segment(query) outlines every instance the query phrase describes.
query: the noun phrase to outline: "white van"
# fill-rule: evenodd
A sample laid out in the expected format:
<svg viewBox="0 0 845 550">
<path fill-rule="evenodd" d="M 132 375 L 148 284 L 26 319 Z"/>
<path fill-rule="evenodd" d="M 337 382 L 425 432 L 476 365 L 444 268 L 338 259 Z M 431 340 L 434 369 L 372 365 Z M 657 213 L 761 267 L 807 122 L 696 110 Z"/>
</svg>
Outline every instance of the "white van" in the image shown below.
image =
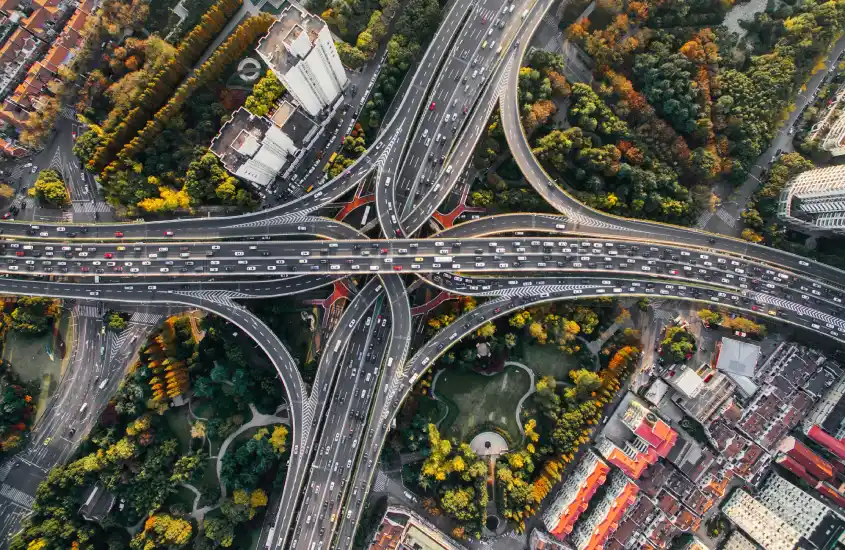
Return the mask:
<svg viewBox="0 0 845 550">
<path fill-rule="evenodd" d="M 448 167 L 447 165 L 446 174 L 448 175 L 452 173 L 453 169 L 451 165 L 449 165 Z"/>
</svg>

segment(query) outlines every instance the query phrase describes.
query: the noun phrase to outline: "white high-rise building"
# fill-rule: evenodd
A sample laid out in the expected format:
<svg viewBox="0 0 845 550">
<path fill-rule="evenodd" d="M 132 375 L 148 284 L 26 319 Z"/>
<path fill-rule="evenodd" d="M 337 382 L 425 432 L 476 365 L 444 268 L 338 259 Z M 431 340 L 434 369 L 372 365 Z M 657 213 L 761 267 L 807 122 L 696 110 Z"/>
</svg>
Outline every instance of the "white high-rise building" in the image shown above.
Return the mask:
<svg viewBox="0 0 845 550">
<path fill-rule="evenodd" d="M 800 539 L 800 535 L 797 530 L 779 516 L 770 510 L 761 502 L 753 497 L 743 489 L 738 488 L 722 508 L 724 514 L 758 544 L 767 550 L 794 550 Z"/>
<path fill-rule="evenodd" d="M 825 504 L 782 477 L 775 474 L 769 477 L 763 485 L 757 497 L 761 503 L 794 528 L 805 539 L 816 548 L 825 549 L 833 547 L 845 527 L 845 520 Z"/>
<path fill-rule="evenodd" d="M 780 195 L 777 215 L 783 221 L 805 230 L 825 232 L 845 233 L 845 166 L 841 165 L 810 170 L 800 174 L 788 182 Z"/>
<path fill-rule="evenodd" d="M 321 110 L 333 103 L 342 92 L 348 81 L 329 29 L 323 20 L 294 5 L 289 5 L 280 15 L 279 19 L 271 25 L 266 35 L 259 41 L 256 51 L 302 107 L 312 116 L 317 116 Z"/>
</svg>

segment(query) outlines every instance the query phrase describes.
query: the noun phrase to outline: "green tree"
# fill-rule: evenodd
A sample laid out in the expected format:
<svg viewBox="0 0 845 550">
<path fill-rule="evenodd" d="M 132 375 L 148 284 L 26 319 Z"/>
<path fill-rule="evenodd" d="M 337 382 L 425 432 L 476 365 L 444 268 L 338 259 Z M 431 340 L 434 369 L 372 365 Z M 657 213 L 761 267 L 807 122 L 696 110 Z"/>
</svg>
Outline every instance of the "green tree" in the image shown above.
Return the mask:
<svg viewBox="0 0 845 550">
<path fill-rule="evenodd" d="M 250 95 L 246 100 L 244 107 L 256 116 L 263 116 L 267 115 L 284 93 L 285 89 L 274 73 L 270 69 L 254 86 Z"/>
<path fill-rule="evenodd" d="M 66 204 L 69 199 L 68 192 L 62 179 L 58 172 L 52 169 L 46 169 L 41 171 L 34 185 L 34 193 L 40 199 L 51 204 L 59 206 Z"/>
</svg>

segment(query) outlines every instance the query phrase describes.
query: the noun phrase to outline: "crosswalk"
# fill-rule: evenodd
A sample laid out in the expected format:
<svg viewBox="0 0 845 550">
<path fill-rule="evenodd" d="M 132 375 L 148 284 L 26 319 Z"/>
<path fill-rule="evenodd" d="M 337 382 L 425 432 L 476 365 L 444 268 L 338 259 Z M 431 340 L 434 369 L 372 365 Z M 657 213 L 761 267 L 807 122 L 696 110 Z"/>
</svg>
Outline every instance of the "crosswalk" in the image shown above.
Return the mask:
<svg viewBox="0 0 845 550">
<path fill-rule="evenodd" d="M 374 482 L 373 481 L 372 491 L 379 493 L 384 492 L 387 488 L 388 482 L 388 478 L 386 474 L 380 470 L 377 470 Z"/>
<path fill-rule="evenodd" d="M 76 113 L 73 108 L 68 106 L 64 106 L 61 110 L 61 116 L 67 119 L 75 121 L 76 119 Z"/>
<path fill-rule="evenodd" d="M 544 24 L 556 29 L 558 28 L 559 21 L 551 14 L 547 13 L 548 14 L 544 15 L 542 19 Z"/>
<path fill-rule="evenodd" d="M 163 316 L 157 313 L 143 312 L 133 312 L 130 318 L 130 323 L 142 324 L 147 325 L 158 325 L 163 317 Z"/>
<path fill-rule="evenodd" d="M 0 482 L 5 481 L 14 464 L 14 459 L 9 459 L 0 464 Z"/>
<path fill-rule="evenodd" d="M 700 229 L 704 229 L 710 221 L 714 214 L 710 211 L 706 211 L 700 215 L 698 220 L 694 228 Z"/>
<path fill-rule="evenodd" d="M 62 221 L 70 223 L 74 221 L 74 215 L 73 211 L 67 210 L 63 210 L 61 215 Z"/>
<path fill-rule="evenodd" d="M 34 501 L 34 497 L 27 494 L 4 483 L 0 485 L 0 495 L 7 498 L 20 506 L 30 509 Z"/>
<path fill-rule="evenodd" d="M 10 178 L 14 180 L 16 180 L 20 178 L 27 170 L 23 165 L 16 165 L 12 170 L 10 174 Z"/>
<path fill-rule="evenodd" d="M 715 215 L 722 221 L 731 228 L 735 227 L 737 221 L 735 217 L 734 217 L 724 209 L 720 208 Z"/>
<path fill-rule="evenodd" d="M 89 201 L 73 201 L 72 204 L 73 211 L 77 213 L 104 213 L 112 211 L 110 205 L 104 201 Z"/>
<path fill-rule="evenodd" d="M 100 318 L 99 309 L 97 306 L 85 304 L 81 304 L 77 306 L 77 312 L 80 317 L 91 318 Z"/>
</svg>

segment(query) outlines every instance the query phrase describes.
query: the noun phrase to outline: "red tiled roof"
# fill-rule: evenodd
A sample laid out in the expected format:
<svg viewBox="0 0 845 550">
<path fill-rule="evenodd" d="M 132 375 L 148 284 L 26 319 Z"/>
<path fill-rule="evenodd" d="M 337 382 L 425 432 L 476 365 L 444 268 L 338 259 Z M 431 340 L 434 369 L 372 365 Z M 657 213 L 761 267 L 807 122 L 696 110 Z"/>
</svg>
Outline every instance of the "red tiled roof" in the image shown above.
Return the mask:
<svg viewBox="0 0 845 550">
<path fill-rule="evenodd" d="M 832 500 L 841 507 L 845 507 L 845 497 L 828 484 L 824 482 L 819 482 L 816 486 L 817 491 L 826 496 Z"/>
<path fill-rule="evenodd" d="M 21 24 L 37 35 L 40 35 L 46 33 L 46 22 L 55 20 L 58 13 L 58 8 L 51 6 L 36 9 L 30 16 L 22 20 Z"/>
<path fill-rule="evenodd" d="M 818 479 L 827 480 L 833 477 L 834 473 L 832 465 L 814 452 L 801 442 L 791 436 L 785 438 L 779 443 L 778 450 L 784 453 L 799 463 L 810 473 Z"/>
<path fill-rule="evenodd" d="M 777 463 L 783 467 L 802 479 L 810 485 L 815 486 L 818 482 L 818 480 L 808 473 L 804 466 L 788 455 L 781 455 L 776 460 Z"/>
<path fill-rule="evenodd" d="M 817 425 L 814 425 L 808 430 L 807 434 L 811 439 L 828 450 L 841 459 L 845 459 L 845 445 L 839 440 L 835 438 L 826 432 Z"/>
<path fill-rule="evenodd" d="M 634 479 L 639 479 L 648 466 L 655 463 L 659 457 L 653 447 L 649 447 L 648 453 L 644 454 L 638 452 L 635 458 L 631 458 L 615 445 L 607 457 L 607 461 L 621 469 L 630 477 Z"/>
<path fill-rule="evenodd" d="M 628 481 L 623 489 L 606 515 L 593 531 L 590 539 L 583 550 L 599 550 L 603 548 L 605 543 L 616 530 L 620 522 L 629 508 L 636 500 L 636 496 L 639 489 L 633 482 Z"/>
<path fill-rule="evenodd" d="M 12 144 L 1 138 L 0 139 L 0 150 L 9 155 L 15 157 L 19 157 L 23 156 L 28 152 L 25 148 Z"/>
<path fill-rule="evenodd" d="M 45 67 L 54 72 L 58 71 L 59 66 L 61 66 L 70 55 L 70 51 L 65 47 L 61 45 L 54 45 L 45 55 L 41 62 Z"/>
<path fill-rule="evenodd" d="M 560 517 L 557 524 L 550 532 L 550 533 L 562 540 L 571 533 L 575 523 L 583 512 L 588 507 L 589 503 L 599 486 L 605 483 L 607 475 L 610 471 L 609 466 L 600 460 L 597 460 L 592 470 L 586 478 L 579 486 L 578 492 L 573 501 L 563 512 Z"/>
<path fill-rule="evenodd" d="M 21 0 L 2 0 L 0 3 L 0 8 L 4 11 L 9 12 L 15 10 L 18 6 Z"/>
</svg>

